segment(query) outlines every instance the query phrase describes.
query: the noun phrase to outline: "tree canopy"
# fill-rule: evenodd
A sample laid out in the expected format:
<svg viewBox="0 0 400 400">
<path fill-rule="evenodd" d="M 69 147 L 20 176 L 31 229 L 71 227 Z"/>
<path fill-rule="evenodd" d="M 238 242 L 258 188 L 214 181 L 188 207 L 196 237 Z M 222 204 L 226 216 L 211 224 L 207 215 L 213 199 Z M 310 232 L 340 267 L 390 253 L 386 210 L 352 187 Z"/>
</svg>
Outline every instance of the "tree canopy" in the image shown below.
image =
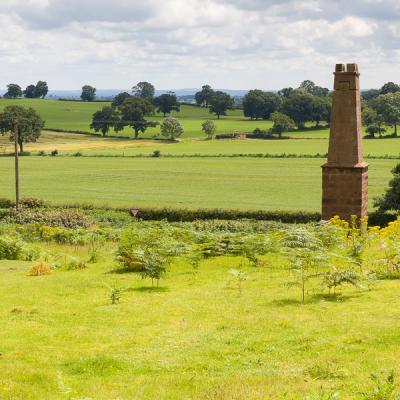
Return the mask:
<svg viewBox="0 0 400 400">
<path fill-rule="evenodd" d="M 289 116 L 296 124 L 300 128 L 304 127 L 306 121 L 313 121 L 314 100 L 314 96 L 307 92 L 300 90 L 295 90 L 284 100 L 282 109 L 283 113 Z"/>
<path fill-rule="evenodd" d="M 226 111 L 229 109 L 233 108 L 234 100 L 230 95 L 224 92 L 220 91 L 215 91 L 212 95 L 209 100 L 210 109 L 210 113 L 212 113 L 216 114 L 218 119 L 219 119 L 221 115 L 226 115 Z"/>
<path fill-rule="evenodd" d="M 216 126 L 213 120 L 207 120 L 202 123 L 202 129 L 205 134 L 206 134 L 208 139 L 211 140 L 216 132 Z"/>
<path fill-rule="evenodd" d="M 89 101 L 87 102 L 94 101 L 96 97 L 96 88 L 93 87 L 89 85 L 84 85 L 82 88 L 81 99 L 84 101 Z"/>
<path fill-rule="evenodd" d="M 94 113 L 92 118 L 92 122 L 90 128 L 97 132 L 101 132 L 103 136 L 106 136 L 109 131 L 120 122 L 120 115 L 116 108 L 108 106 L 105 106 L 100 110 Z"/>
<path fill-rule="evenodd" d="M 379 211 L 383 212 L 391 210 L 396 211 L 400 210 L 400 164 L 397 164 L 392 170 L 393 178 L 390 180 L 389 185 L 384 195 L 375 199 L 374 205 L 379 208 Z"/>
<path fill-rule="evenodd" d="M 123 104 L 123 102 L 128 98 L 132 96 L 130 94 L 126 92 L 122 92 L 122 93 L 117 94 L 114 98 L 112 102 L 112 107 L 118 107 Z"/>
<path fill-rule="evenodd" d="M 282 98 L 274 93 L 266 92 L 256 89 L 254 90 L 250 90 L 245 96 L 243 100 L 243 105 L 244 115 L 253 119 L 268 119 L 273 112 L 279 110 L 282 104 Z"/>
<path fill-rule="evenodd" d="M 7 85 L 7 91 L 4 95 L 4 97 L 14 99 L 22 96 L 23 94 L 22 88 L 17 84 L 11 83 Z"/>
<path fill-rule="evenodd" d="M 184 131 L 183 127 L 177 118 L 172 117 L 169 117 L 165 118 L 161 125 L 161 132 L 163 136 L 168 137 L 171 139 L 169 140 L 174 140 L 181 135 Z"/>
<path fill-rule="evenodd" d="M 271 133 L 273 134 L 277 134 L 280 138 L 282 134 L 283 133 L 295 128 L 295 124 L 293 120 L 288 116 L 282 113 L 278 112 L 273 112 L 271 115 L 271 120 L 274 124 L 272 128 L 271 129 Z"/>
<path fill-rule="evenodd" d="M 145 131 L 148 127 L 155 126 L 158 124 L 157 122 L 147 121 L 145 117 L 153 115 L 155 111 L 154 105 L 148 100 L 144 98 L 138 97 L 131 97 L 126 99 L 123 103 L 119 108 L 120 114 L 121 115 L 120 119 L 115 126 L 115 130 L 118 131 L 122 130 L 124 127 L 128 126 L 132 127 L 134 131 L 134 136 L 136 140 L 140 133 Z"/>
<path fill-rule="evenodd" d="M 206 84 L 207 85 L 203 85 L 201 91 L 195 93 L 195 100 L 197 105 L 202 106 L 208 107 L 210 104 L 210 99 L 214 92 L 210 85 Z"/>
<path fill-rule="evenodd" d="M 399 85 L 394 83 L 395 82 L 387 82 L 381 87 L 380 92 L 382 94 L 395 93 L 400 91 L 400 87 Z"/>
<path fill-rule="evenodd" d="M 48 87 L 47 83 L 43 81 L 40 81 L 35 85 L 32 84 L 27 86 L 23 93 L 26 98 L 45 98 L 48 92 Z"/>
<path fill-rule="evenodd" d="M 15 131 L 17 131 L 17 139 L 21 152 L 23 152 L 23 143 L 36 142 L 39 137 L 44 126 L 44 121 L 34 109 L 30 108 L 25 108 L 21 106 L 7 106 L 0 115 L 0 132 L 3 134 L 9 134 L 10 141 L 15 141 Z"/>
<path fill-rule="evenodd" d="M 150 101 L 152 101 L 154 97 L 155 93 L 155 88 L 151 83 L 144 81 L 141 82 L 137 83 L 138 84 L 131 88 L 134 95 L 134 96 L 146 99 Z"/>
<path fill-rule="evenodd" d="M 179 112 L 180 110 L 180 105 L 175 94 L 176 93 L 170 92 L 166 93 L 159 96 L 154 99 L 154 104 L 157 108 L 157 112 L 163 113 L 164 117 L 173 111 L 175 111 Z"/>
</svg>

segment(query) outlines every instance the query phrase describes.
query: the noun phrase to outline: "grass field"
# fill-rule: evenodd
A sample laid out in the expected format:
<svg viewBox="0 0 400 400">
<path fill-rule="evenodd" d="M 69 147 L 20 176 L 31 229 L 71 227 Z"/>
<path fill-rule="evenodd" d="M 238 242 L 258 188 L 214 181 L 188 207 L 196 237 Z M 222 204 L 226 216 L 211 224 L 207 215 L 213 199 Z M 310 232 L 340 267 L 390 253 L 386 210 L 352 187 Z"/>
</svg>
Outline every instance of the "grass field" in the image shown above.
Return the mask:
<svg viewBox="0 0 400 400">
<path fill-rule="evenodd" d="M 165 207 L 261 209 L 266 210 L 299 210 L 316 211 L 320 210 L 321 194 L 321 159 L 263 159 L 189 158 L 153 159 L 56 157 L 26 157 L 21 159 L 21 190 L 23 196 L 37 196 L 56 203 L 76 203 L 87 202 L 99 205 Z M 370 199 L 383 192 L 391 176 L 390 170 L 396 164 L 396 160 L 370 160 Z M 12 197 L 14 189 L 13 176 L 13 158 L 3 156 L 0 160 L 0 197 Z"/>
<path fill-rule="evenodd" d="M 129 139 L 107 137 L 105 138 L 96 136 L 65 133 L 48 132 L 44 131 L 37 142 L 26 144 L 25 149 L 33 152 L 44 151 L 48 153 L 57 148 L 60 154 L 67 153 L 73 153 L 78 151 L 86 155 L 124 155 L 151 154 L 156 150 L 160 150 L 162 154 L 181 155 L 189 155 L 202 154 L 207 155 L 230 154 L 257 154 L 261 153 L 280 154 L 325 154 L 328 150 L 328 140 L 322 139 L 252 140 L 188 140 L 177 143 L 170 143 L 165 141 L 145 140 L 134 141 Z M 364 155 L 381 156 L 387 155 L 400 157 L 400 139 L 388 139 L 380 140 L 363 140 Z M 4 136 L 0 136 L 0 153 L 13 152 L 13 144 Z"/>
<path fill-rule="evenodd" d="M 398 373 L 400 353 L 400 324 L 398 316 L 400 284 L 398 280 L 380 282 L 371 292 L 346 288 L 338 299 L 309 294 L 306 304 L 299 303 L 299 288 L 286 288 L 286 283 L 293 278 L 276 255 L 269 259 L 268 268 L 258 268 L 242 265 L 240 269 L 248 275 L 240 295 L 229 269 L 238 268 L 241 259 L 222 257 L 203 261 L 196 276 L 188 264 L 178 261 L 172 264 L 159 289 L 152 289 L 150 284 L 133 274 L 110 273 L 115 268 L 111 254 L 114 249 L 108 245 L 103 251 L 103 261 L 84 270 L 73 271 L 57 270 L 50 275 L 38 277 L 27 276 L 32 262 L 0 261 L 0 288 L 2 295 L 0 319 L 0 396 L 1 400 L 134 399 L 256 400 L 263 399 L 289 400 L 324 399 L 316 396 L 322 387 L 328 393 L 339 390 L 341 399 L 356 400 L 359 392 L 371 389 L 369 375 L 394 370 Z M 86 249 L 52 245 L 47 245 L 46 250 L 87 257 Z M 107 285 L 125 289 L 120 304 L 111 305 Z"/>
<path fill-rule="evenodd" d="M 0 99 L 0 111 L 6 106 L 13 104 L 32 107 L 38 111 L 46 123 L 46 128 L 51 129 L 90 131 L 90 125 L 93 113 L 109 103 L 103 102 L 95 102 L 93 103 L 69 101 L 18 99 L 14 100 Z M 219 120 L 206 109 L 193 106 L 182 105 L 180 113 L 174 112 L 170 115 L 178 117 L 184 126 L 185 130 L 183 137 L 204 137 L 201 127 L 201 123 L 206 119 L 214 119 L 217 126 L 218 133 L 247 132 L 252 132 L 255 128 L 266 129 L 272 125 L 269 121 L 251 121 L 244 118 L 241 110 L 237 110 L 229 111 L 227 116 L 223 117 Z M 149 137 L 160 134 L 160 127 L 148 129 L 143 137 Z M 153 117 L 149 117 L 149 120 L 153 120 L 161 123 L 164 117 L 160 114 Z M 133 136 L 133 131 L 126 129 L 122 132 L 117 135 L 125 135 Z M 324 134 L 317 130 L 315 135 Z"/>
</svg>

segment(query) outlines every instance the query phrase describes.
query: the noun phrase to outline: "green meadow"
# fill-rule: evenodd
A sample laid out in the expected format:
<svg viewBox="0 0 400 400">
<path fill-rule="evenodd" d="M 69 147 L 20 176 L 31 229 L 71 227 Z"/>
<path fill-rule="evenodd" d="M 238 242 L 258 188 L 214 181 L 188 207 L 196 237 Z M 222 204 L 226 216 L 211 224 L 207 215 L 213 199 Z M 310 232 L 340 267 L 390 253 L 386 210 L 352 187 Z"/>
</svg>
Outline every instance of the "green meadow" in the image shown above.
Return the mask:
<svg viewBox="0 0 400 400">
<path fill-rule="evenodd" d="M 21 190 L 23 196 L 36 196 L 55 203 L 80 203 L 85 202 L 100 205 L 132 207 L 163 207 L 251 209 L 274 210 L 297 210 L 316 211 L 320 210 L 321 192 L 321 169 L 322 159 L 217 158 L 130 158 L 116 157 L 112 158 L 90 157 L 33 157 L 21 157 Z M 382 193 L 391 177 L 390 170 L 396 164 L 396 160 L 370 160 L 370 199 Z M 13 197 L 13 157 L 0 157 L 0 197 Z"/>
<path fill-rule="evenodd" d="M 261 256 L 263 267 L 254 267 L 244 256 L 224 256 L 203 258 L 195 269 L 185 258 L 174 258 L 159 285 L 152 287 L 150 280 L 123 269 L 115 261 L 116 243 L 108 242 L 102 246 L 96 263 L 87 263 L 90 252 L 88 245 L 60 245 L 49 241 L 35 244 L 41 248 L 41 259 L 50 265 L 72 259 L 83 260 L 85 266 L 75 269 L 65 266 L 53 267 L 49 275 L 31 276 L 32 261 L 0 261 L 0 290 L 2 294 L 0 318 L 0 399 L 5 400 L 93 400 L 130 399 L 259 400 L 390 399 L 390 397 L 360 397 L 359 392 L 375 393 L 370 374 L 374 373 L 385 378 L 392 369 L 398 374 L 400 353 L 399 280 L 379 280 L 370 287 L 340 287 L 334 296 L 316 282 L 307 282 L 306 302 L 301 303 L 301 288 L 288 285 L 297 278 L 283 250 Z M 119 300 L 112 304 L 112 294 L 116 288 L 120 291 Z M 375 267 L 370 257 L 366 257 L 365 268 Z M 374 246 L 379 249 L 379 241 L 371 236 Z M 240 281 L 236 278 L 238 271 L 245 279 Z"/>
<path fill-rule="evenodd" d="M 106 102 L 90 102 L 68 101 L 25 99 L 18 99 L 14 100 L 4 99 L 0 99 L 0 110 L 9 105 L 19 105 L 33 108 L 38 111 L 41 116 L 45 120 L 47 129 L 58 129 L 76 131 L 83 131 L 90 132 L 90 125 L 93 113 L 105 106 L 111 104 Z M 223 117 L 219 120 L 213 115 L 208 112 L 208 109 L 187 105 L 181 105 L 181 112 L 173 112 L 171 115 L 180 119 L 185 129 L 184 137 L 203 137 L 204 135 L 201 130 L 201 123 L 206 119 L 211 119 L 215 121 L 219 133 L 245 132 L 252 132 L 255 128 L 266 129 L 272 125 L 269 121 L 251 121 L 244 118 L 241 110 L 233 110 L 229 111 L 227 116 Z M 160 128 L 156 127 L 148 129 L 143 137 L 151 137 L 160 134 Z M 163 116 L 159 114 L 153 117 L 149 117 L 149 120 L 162 122 Z M 132 136 L 132 130 L 126 129 L 122 132 L 119 132 L 118 135 Z"/>
</svg>

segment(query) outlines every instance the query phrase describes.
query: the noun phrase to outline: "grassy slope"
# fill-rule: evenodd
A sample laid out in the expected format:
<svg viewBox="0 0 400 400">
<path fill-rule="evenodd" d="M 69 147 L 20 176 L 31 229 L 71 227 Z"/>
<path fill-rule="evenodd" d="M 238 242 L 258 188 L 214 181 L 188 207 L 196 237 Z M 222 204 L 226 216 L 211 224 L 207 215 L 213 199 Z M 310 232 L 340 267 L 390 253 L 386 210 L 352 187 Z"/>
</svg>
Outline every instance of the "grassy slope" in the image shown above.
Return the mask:
<svg viewBox="0 0 400 400">
<path fill-rule="evenodd" d="M 143 399 L 246 400 L 273 399 L 305 400 L 307 394 L 316 393 L 320 387 L 338 389 L 343 399 L 359 399 L 358 392 L 369 387 L 369 373 L 398 369 L 400 324 L 398 316 L 400 281 L 383 281 L 373 291 L 361 293 L 347 288 L 340 302 L 311 297 L 305 306 L 298 303 L 300 294 L 297 288 L 287 289 L 284 284 L 292 279 L 273 256 L 267 268 L 243 267 L 248 276 L 240 296 L 229 270 L 238 266 L 240 260 L 221 258 L 203 262 L 196 278 L 192 275 L 191 267 L 182 263 L 172 265 L 169 275 L 158 290 L 148 290 L 149 283 L 131 274 L 110 274 L 112 261 L 110 256 L 103 263 L 81 271 L 56 271 L 51 276 L 27 277 L 27 269 L 31 263 L 0 261 L 0 288 L 2 295 L 0 342 L 0 397 L 4 400 L 47 400 L 77 398 L 87 398 L 99 400 L 122 399 Z M 111 305 L 105 283 L 111 286 L 127 289 L 119 305 Z"/>
<path fill-rule="evenodd" d="M 4 108 L 6 105 L 15 104 L 32 107 L 38 111 L 45 121 L 48 129 L 52 128 L 68 130 L 73 130 L 90 131 L 89 127 L 93 113 L 109 103 L 102 102 L 90 103 L 67 101 L 20 99 L 14 100 L 0 99 L 0 110 Z M 251 121 L 244 118 L 242 112 L 238 110 L 229 111 L 227 116 L 218 120 L 215 116 L 210 114 L 207 109 L 191 106 L 182 105 L 180 113 L 173 112 L 171 115 L 175 116 L 180 119 L 185 129 L 184 137 L 203 137 L 204 135 L 201 130 L 201 122 L 206 119 L 211 119 L 215 120 L 219 133 L 244 132 L 249 132 L 257 128 L 265 129 L 271 126 L 270 121 Z M 160 127 L 148 129 L 145 136 L 149 137 L 160 133 Z M 161 122 L 163 119 L 162 115 L 158 115 L 149 119 Z M 122 133 L 118 133 L 132 136 L 132 132 L 127 129 Z"/>
<path fill-rule="evenodd" d="M 315 211 L 320 209 L 321 189 L 321 159 L 226 159 L 222 158 L 168 159 L 87 158 L 71 157 L 27 157 L 21 159 L 21 182 L 22 194 L 36 196 L 60 203 L 91 202 L 99 205 L 134 206 L 225 208 L 280 210 L 304 210 Z M 390 178 L 390 170 L 396 162 L 391 160 L 370 160 L 370 198 L 382 193 Z M 13 158 L 4 156 L 0 161 L 0 197 L 13 196 Z"/>
</svg>

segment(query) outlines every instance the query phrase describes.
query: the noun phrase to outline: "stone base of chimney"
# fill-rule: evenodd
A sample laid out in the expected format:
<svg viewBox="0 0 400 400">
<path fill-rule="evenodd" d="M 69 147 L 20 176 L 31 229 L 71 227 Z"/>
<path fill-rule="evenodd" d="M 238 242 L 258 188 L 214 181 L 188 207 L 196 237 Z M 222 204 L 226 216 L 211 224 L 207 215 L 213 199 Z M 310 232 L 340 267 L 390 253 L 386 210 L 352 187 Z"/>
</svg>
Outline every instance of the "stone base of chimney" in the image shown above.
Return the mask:
<svg viewBox="0 0 400 400">
<path fill-rule="evenodd" d="M 322 211 L 322 220 L 328 220 L 335 216 L 339 216 L 342 220 L 351 221 L 352 214 L 360 218 L 365 217 L 368 212 L 368 164 L 363 162 L 352 166 L 337 166 L 329 163 L 322 166 L 323 174 L 323 188 Z"/>
</svg>

